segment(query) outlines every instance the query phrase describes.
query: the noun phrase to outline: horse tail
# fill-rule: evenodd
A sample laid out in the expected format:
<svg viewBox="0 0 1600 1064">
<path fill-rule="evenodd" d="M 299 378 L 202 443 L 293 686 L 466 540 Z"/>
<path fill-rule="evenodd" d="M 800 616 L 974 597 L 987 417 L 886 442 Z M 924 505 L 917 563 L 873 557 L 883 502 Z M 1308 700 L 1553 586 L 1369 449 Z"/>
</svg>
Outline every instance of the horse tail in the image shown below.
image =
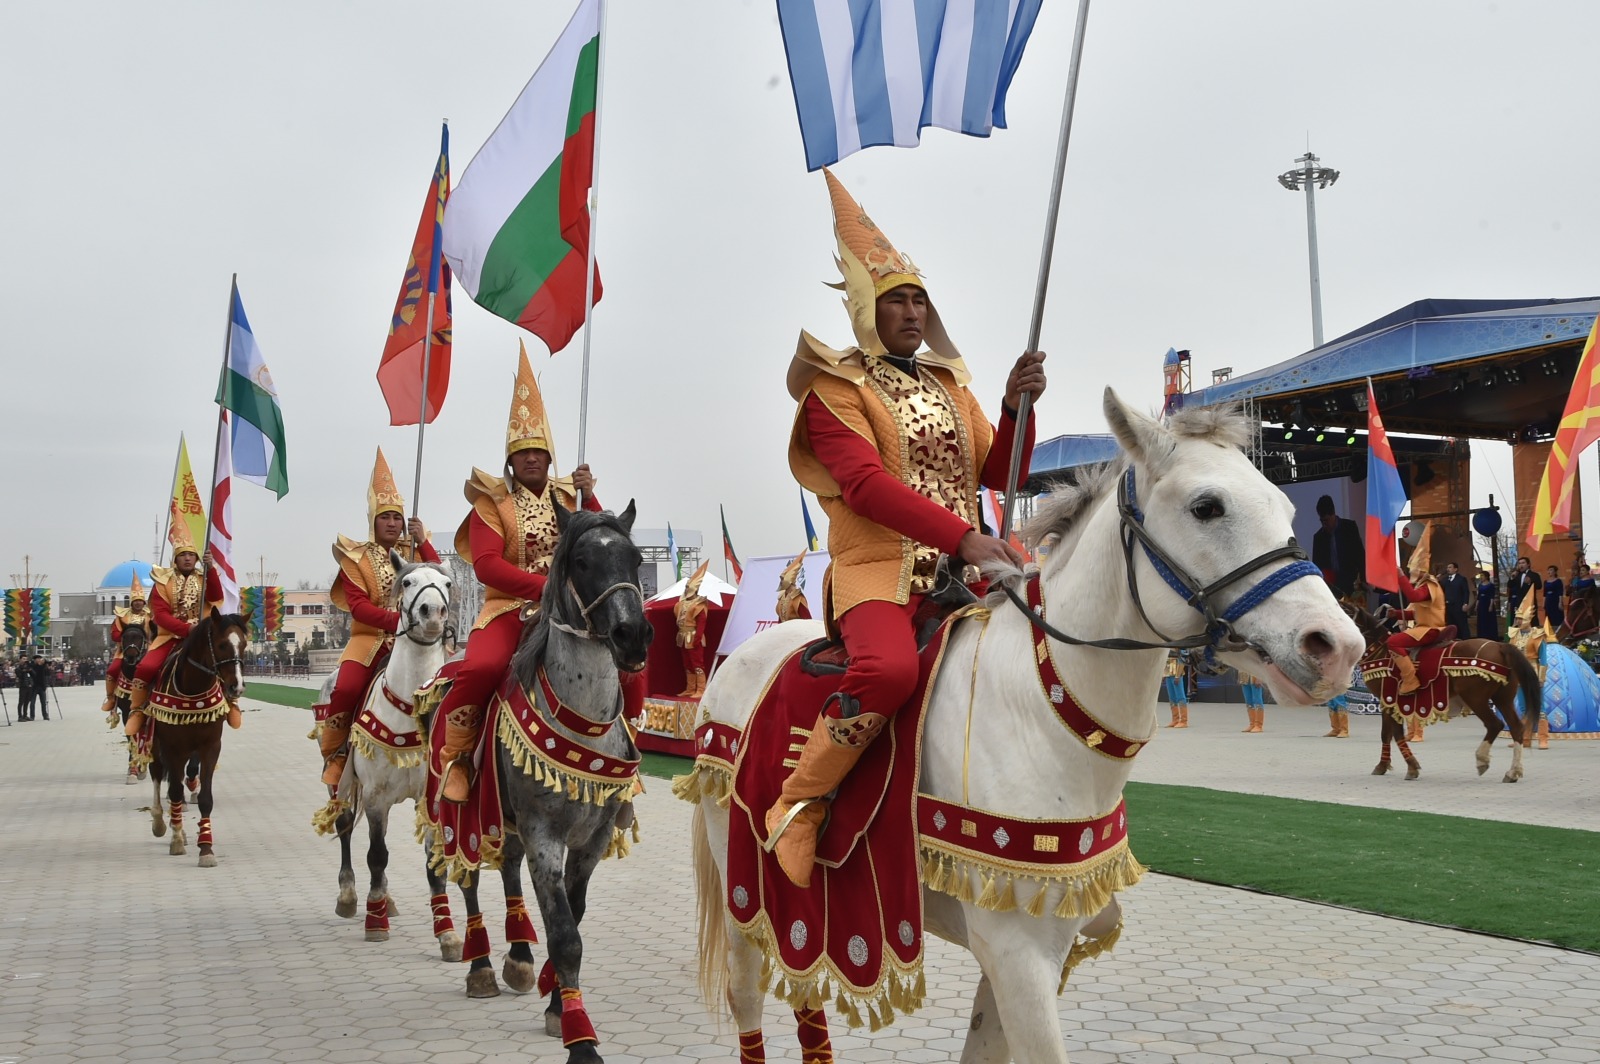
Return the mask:
<svg viewBox="0 0 1600 1064">
<path fill-rule="evenodd" d="M 715 861 L 707 834 L 704 802 L 696 805 L 692 822 L 692 838 L 696 884 L 698 929 L 698 984 L 707 1008 L 714 1015 L 722 1015 L 726 1009 L 728 977 L 727 960 L 729 945 L 724 907 L 722 878 Z"/>
<path fill-rule="evenodd" d="M 1505 644 L 1511 652 L 1510 668 L 1517 680 L 1519 687 L 1523 692 L 1526 710 L 1523 720 L 1526 727 L 1536 726 L 1542 712 L 1542 686 L 1537 669 L 1518 648 Z"/>
</svg>

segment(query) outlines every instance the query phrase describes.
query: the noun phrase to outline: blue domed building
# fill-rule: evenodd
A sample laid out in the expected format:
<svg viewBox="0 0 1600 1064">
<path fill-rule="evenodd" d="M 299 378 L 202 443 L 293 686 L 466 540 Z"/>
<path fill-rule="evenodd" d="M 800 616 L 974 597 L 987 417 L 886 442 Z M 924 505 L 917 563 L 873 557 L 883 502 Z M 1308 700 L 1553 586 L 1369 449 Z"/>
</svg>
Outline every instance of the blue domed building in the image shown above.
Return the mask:
<svg viewBox="0 0 1600 1064">
<path fill-rule="evenodd" d="M 133 577 L 136 572 L 147 597 L 150 592 L 152 564 L 141 560 L 130 559 L 111 568 L 96 586 L 94 592 L 97 602 L 97 614 L 108 618 L 114 608 L 128 605 Z"/>
</svg>

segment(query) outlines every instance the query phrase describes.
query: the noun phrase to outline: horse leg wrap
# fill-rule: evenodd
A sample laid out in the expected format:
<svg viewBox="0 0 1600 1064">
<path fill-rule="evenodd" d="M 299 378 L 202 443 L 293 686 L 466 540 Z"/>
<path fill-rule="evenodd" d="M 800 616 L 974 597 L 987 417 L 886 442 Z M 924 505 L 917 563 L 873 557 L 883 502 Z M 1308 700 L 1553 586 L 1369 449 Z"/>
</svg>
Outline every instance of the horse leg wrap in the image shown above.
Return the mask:
<svg viewBox="0 0 1600 1064">
<path fill-rule="evenodd" d="M 563 1046 L 569 1047 L 580 1042 L 591 1042 L 598 1043 L 598 1036 L 585 1010 L 581 989 L 561 989 L 561 1025 Z"/>
<path fill-rule="evenodd" d="M 366 905 L 365 931 L 389 931 L 389 915 L 387 898 L 373 899 L 369 898 Z"/>
<path fill-rule="evenodd" d="M 491 951 L 490 943 L 481 913 L 474 913 L 468 915 L 462 960 L 468 963 L 489 958 Z"/>
<path fill-rule="evenodd" d="M 183 822 L 183 817 L 185 805 L 182 801 L 171 801 L 169 804 L 169 817 L 172 828 L 175 832 L 181 831 Z"/>
<path fill-rule="evenodd" d="M 765 1064 L 766 1058 L 762 1031 L 759 1027 L 750 1031 L 740 1032 L 738 1038 L 740 1055 L 738 1064 Z"/>
<path fill-rule="evenodd" d="M 536 930 L 531 920 L 522 895 L 506 895 L 507 910 L 505 920 L 505 936 L 508 943 L 538 943 Z"/>
<path fill-rule="evenodd" d="M 210 847 L 214 845 L 214 839 L 212 829 L 212 822 L 210 817 L 202 817 L 199 821 L 197 839 L 197 844 L 201 847 Z"/>
<path fill-rule="evenodd" d="M 558 982 L 552 959 L 547 959 L 541 968 L 537 981 L 537 990 L 541 998 L 548 996 L 557 989 Z"/>
<path fill-rule="evenodd" d="M 793 1010 L 797 1024 L 802 1064 L 833 1064 L 833 1054 L 825 1012 L 821 1009 Z"/>
<path fill-rule="evenodd" d="M 442 892 L 431 896 L 430 902 L 433 918 L 433 934 L 436 939 L 439 935 L 455 930 L 449 907 L 448 895 Z"/>
</svg>

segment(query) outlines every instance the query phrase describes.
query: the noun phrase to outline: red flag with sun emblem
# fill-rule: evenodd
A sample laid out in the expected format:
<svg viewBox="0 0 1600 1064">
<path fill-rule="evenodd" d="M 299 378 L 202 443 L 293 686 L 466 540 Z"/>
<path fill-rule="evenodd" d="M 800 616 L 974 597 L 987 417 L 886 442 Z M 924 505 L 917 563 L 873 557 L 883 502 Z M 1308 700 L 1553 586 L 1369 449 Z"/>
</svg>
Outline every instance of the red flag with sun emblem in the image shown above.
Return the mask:
<svg viewBox="0 0 1600 1064">
<path fill-rule="evenodd" d="M 392 319 L 377 378 L 390 411 L 391 425 L 399 426 L 433 422 L 443 404 L 448 386 L 452 338 L 449 266 L 441 259 L 442 226 L 449 193 L 448 126 L 442 132 L 441 149 Z M 431 296 L 433 309 L 431 345 L 426 344 Z M 424 365 L 426 352 L 426 405 L 423 409 Z"/>
</svg>

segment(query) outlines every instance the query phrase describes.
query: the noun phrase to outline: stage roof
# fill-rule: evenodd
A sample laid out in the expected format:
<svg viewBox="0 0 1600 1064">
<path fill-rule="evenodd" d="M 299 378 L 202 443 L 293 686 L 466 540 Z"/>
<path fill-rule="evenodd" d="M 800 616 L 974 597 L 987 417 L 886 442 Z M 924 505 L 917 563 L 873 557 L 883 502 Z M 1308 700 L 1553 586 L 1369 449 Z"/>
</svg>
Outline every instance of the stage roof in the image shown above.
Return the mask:
<svg viewBox="0 0 1600 1064">
<path fill-rule="evenodd" d="M 1190 394 L 1184 406 L 1252 399 L 1265 422 L 1311 426 L 1365 426 L 1365 379 L 1373 378 L 1386 426 L 1396 432 L 1503 440 L 1548 438 L 1560 417 L 1584 341 L 1600 311 L 1600 296 L 1574 299 L 1494 300 L 1422 299 L 1299 356 Z"/>
</svg>

